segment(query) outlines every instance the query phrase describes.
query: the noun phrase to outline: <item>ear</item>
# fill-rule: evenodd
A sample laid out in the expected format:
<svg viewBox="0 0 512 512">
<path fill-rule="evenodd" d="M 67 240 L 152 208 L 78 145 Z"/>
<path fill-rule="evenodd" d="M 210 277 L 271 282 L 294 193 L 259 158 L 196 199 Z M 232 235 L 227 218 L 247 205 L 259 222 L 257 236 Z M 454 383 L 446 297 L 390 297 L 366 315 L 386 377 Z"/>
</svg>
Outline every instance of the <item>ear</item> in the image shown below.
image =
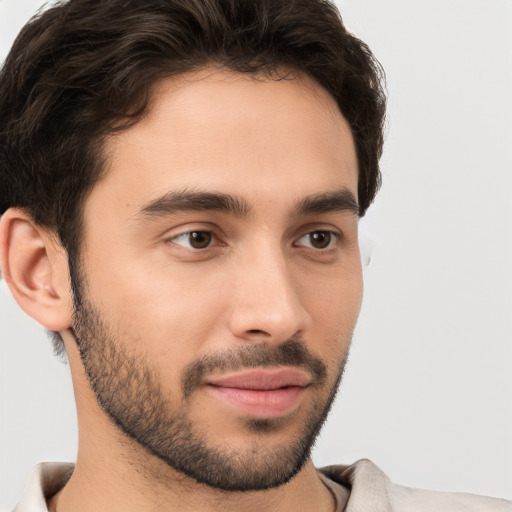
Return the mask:
<svg viewBox="0 0 512 512">
<path fill-rule="evenodd" d="M 36 224 L 26 212 L 17 208 L 11 208 L 5 212 L 0 220 L 0 264 L 3 275 L 16 301 L 25 312 L 45 327 L 53 331 L 62 331 L 70 327 L 72 322 L 72 297 L 70 289 L 68 264 L 66 251 L 49 231 Z"/>
</svg>

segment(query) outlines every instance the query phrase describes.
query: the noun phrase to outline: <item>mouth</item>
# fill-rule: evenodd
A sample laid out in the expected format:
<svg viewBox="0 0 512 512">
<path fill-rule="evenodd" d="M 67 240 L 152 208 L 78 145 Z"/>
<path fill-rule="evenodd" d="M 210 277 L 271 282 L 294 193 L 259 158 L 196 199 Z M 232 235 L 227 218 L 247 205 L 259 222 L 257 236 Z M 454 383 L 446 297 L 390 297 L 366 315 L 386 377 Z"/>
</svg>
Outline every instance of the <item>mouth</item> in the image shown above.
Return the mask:
<svg viewBox="0 0 512 512">
<path fill-rule="evenodd" d="M 302 371 L 289 368 L 273 368 L 271 369 L 256 369 L 209 379 L 207 383 L 207 388 L 210 393 L 225 404 L 243 414 L 255 418 L 274 418 L 289 414 L 299 407 L 307 388 L 311 382 L 311 377 Z"/>
</svg>

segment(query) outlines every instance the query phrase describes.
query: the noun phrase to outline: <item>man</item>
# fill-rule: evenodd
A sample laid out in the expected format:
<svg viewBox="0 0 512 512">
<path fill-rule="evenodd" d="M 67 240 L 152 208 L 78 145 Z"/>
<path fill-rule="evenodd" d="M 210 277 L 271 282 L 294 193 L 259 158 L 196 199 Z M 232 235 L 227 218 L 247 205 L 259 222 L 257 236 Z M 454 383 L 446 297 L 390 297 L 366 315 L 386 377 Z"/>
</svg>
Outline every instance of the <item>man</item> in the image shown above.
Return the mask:
<svg viewBox="0 0 512 512">
<path fill-rule="evenodd" d="M 362 290 L 357 224 L 378 191 L 384 105 L 379 67 L 366 46 L 345 31 L 334 7 L 323 2 L 125 1 L 74 0 L 48 10 L 25 28 L 10 53 L 0 79 L 0 131 L 2 272 L 20 306 L 53 333 L 56 350 L 66 350 L 74 382 L 80 435 L 77 465 L 45 465 L 38 467 L 18 510 L 424 510 L 507 510 L 506 502 L 487 498 L 414 491 L 394 486 L 368 461 L 316 471 L 308 455 L 338 388 L 360 306 Z"/>
</svg>

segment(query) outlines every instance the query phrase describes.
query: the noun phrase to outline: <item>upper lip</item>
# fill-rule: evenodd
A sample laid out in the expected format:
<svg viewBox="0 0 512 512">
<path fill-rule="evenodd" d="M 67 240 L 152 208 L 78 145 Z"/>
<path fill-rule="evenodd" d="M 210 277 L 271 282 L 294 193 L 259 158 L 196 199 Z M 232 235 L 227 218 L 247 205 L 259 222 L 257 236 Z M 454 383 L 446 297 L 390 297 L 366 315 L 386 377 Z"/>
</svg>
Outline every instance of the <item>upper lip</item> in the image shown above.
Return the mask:
<svg viewBox="0 0 512 512">
<path fill-rule="evenodd" d="M 303 371 L 291 368 L 277 368 L 253 369 L 232 374 L 209 378 L 207 384 L 220 387 L 256 390 L 271 390 L 294 386 L 299 387 L 305 387 L 309 385 L 311 381 L 311 377 Z"/>
</svg>

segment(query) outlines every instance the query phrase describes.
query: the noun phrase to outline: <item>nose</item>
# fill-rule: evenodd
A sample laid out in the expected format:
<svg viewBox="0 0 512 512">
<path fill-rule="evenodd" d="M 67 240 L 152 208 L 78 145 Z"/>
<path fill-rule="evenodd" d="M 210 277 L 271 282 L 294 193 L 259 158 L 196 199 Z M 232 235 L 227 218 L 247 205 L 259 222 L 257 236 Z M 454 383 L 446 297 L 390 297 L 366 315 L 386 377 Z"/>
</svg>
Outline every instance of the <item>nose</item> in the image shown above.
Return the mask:
<svg viewBox="0 0 512 512">
<path fill-rule="evenodd" d="M 232 304 L 229 320 L 229 328 L 235 337 L 251 342 L 264 341 L 277 344 L 285 341 L 290 338 L 302 336 L 307 329 L 310 322 L 310 317 L 301 300 L 298 280 L 299 276 L 287 262 L 281 250 L 275 249 L 269 249 L 265 251 L 261 250 L 247 257 L 244 263 L 237 265 L 235 284 L 233 289 Z"/>
</svg>

